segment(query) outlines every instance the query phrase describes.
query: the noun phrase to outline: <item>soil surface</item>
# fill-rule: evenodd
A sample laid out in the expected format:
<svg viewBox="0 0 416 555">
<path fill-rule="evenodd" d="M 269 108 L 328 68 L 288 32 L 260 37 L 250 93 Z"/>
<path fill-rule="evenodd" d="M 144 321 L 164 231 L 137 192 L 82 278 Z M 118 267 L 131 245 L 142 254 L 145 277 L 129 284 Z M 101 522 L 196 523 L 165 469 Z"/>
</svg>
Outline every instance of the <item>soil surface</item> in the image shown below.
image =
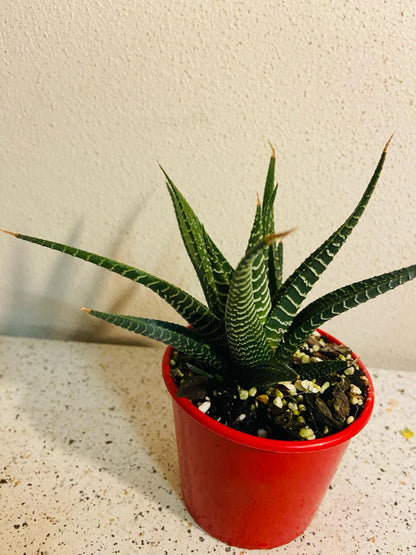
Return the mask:
<svg viewBox="0 0 416 555">
<path fill-rule="evenodd" d="M 352 359 L 351 350 L 345 346 L 332 343 L 315 331 L 292 359 L 292 367 L 299 369 L 299 364 L 318 363 L 323 360 L 345 361 L 342 370 L 337 370 L 322 378 L 308 379 L 303 376 L 294 382 L 281 382 L 260 392 L 256 388 L 242 389 L 235 380 L 219 383 L 193 373 L 184 356 L 177 352 L 172 356 L 170 373 L 178 388 L 178 395 L 186 397 L 203 412 L 218 421 L 234 429 L 260 437 L 284 440 L 309 440 L 324 437 L 345 428 L 359 416 L 365 403 L 368 389 L 368 381 L 356 360 Z"/>
</svg>

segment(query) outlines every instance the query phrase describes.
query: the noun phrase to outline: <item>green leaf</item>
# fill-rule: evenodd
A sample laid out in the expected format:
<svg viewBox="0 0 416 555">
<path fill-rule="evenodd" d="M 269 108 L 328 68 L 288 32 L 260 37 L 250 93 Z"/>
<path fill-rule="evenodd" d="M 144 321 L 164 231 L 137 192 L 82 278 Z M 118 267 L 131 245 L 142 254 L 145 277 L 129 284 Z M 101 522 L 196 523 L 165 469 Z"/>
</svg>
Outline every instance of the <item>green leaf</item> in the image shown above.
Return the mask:
<svg viewBox="0 0 416 555">
<path fill-rule="evenodd" d="M 295 368 L 299 375 L 299 379 L 304 380 L 311 380 L 321 378 L 325 378 L 331 374 L 337 372 L 341 372 L 347 368 L 349 364 L 349 361 L 333 360 L 327 360 L 327 361 L 296 364 Z"/>
<path fill-rule="evenodd" d="M 219 309 L 219 313 L 223 319 L 225 312 L 225 308 L 231 280 L 233 272 L 233 269 L 223 255 L 216 246 L 205 230 L 203 229 L 205 244 L 211 265 L 217 294 L 217 300 Z"/>
<path fill-rule="evenodd" d="M 359 220 L 365 209 L 374 190 L 382 169 L 390 140 L 386 145 L 381 156 L 376 169 L 360 201 L 348 219 L 317 249 L 299 266 L 278 291 L 277 298 L 272 300 L 275 304 L 266 324 L 266 333 L 269 340 L 274 347 L 278 345 L 283 335 L 289 327 L 306 296 L 342 246 Z"/>
<path fill-rule="evenodd" d="M 207 302 L 212 312 L 218 316 L 223 317 L 225 309 L 224 288 L 226 292 L 229 285 L 232 268 L 210 237 L 186 200 L 163 169 L 161 168 L 166 178 L 168 190 L 172 199 L 178 224 L 184 244 L 202 287 Z"/>
<path fill-rule="evenodd" d="M 270 294 L 268 282 L 267 262 L 266 257 L 265 248 L 261 248 L 254 257 L 251 264 L 252 270 L 252 282 L 253 298 L 258 317 L 264 326 L 268 315 L 271 308 Z M 262 211 L 262 207 L 258 199 L 254 221 L 252 227 L 246 252 L 247 253 L 261 241 L 265 235 L 263 232 Z"/>
<path fill-rule="evenodd" d="M 354 283 L 331 292 L 311 303 L 297 315 L 276 352 L 276 359 L 281 361 L 289 359 L 293 354 L 303 343 L 310 333 L 325 322 L 340 314 L 411 280 L 416 277 L 416 264 L 411 266 L 383 274 Z"/>
<path fill-rule="evenodd" d="M 269 361 L 273 353 L 269 345 L 254 301 L 252 275 L 252 266 L 257 254 L 274 240 L 274 235 L 273 239 L 265 238 L 249 249 L 234 272 L 229 291 L 226 308 L 225 321 L 228 342 L 232 357 L 238 366 L 253 367 L 263 365 Z"/>
<path fill-rule="evenodd" d="M 268 251 L 268 263 L 269 285 L 271 300 L 272 310 L 276 305 L 277 299 L 282 282 L 283 256 L 283 243 L 284 242 L 280 241 L 269 246 Z"/>
<path fill-rule="evenodd" d="M 161 342 L 174 348 L 202 364 L 206 368 L 221 372 L 226 369 L 226 363 L 211 347 L 206 344 L 202 343 L 197 334 L 188 328 L 180 325 L 168 322 L 133 316 L 107 313 L 89 309 L 83 309 L 88 313 L 97 318 L 123 328 L 127 330 Z"/>
<path fill-rule="evenodd" d="M 262 217 L 263 219 L 263 231 L 264 235 L 272 234 L 275 232 L 274 221 L 274 211 L 273 213 L 275 199 L 277 190 L 277 185 L 275 185 L 275 153 L 274 148 L 270 145 L 272 149 L 272 153 L 269 164 L 263 195 L 262 203 L 263 211 Z"/>
<path fill-rule="evenodd" d="M 86 261 L 141 284 L 152 290 L 173 307 L 194 329 L 198 333 L 206 337 L 208 341 L 215 343 L 224 343 L 225 330 L 222 321 L 216 316 L 202 303 L 178 287 L 170 283 L 144 271 L 97 254 L 52 241 L 20 234 L 11 234 L 18 238 Z"/>
<path fill-rule="evenodd" d="M 208 254 L 206 248 L 202 225 L 187 202 L 165 172 L 164 173 L 167 181 L 167 185 L 173 204 L 178 225 L 183 241 L 185 247 L 196 272 L 209 307 L 215 313 L 219 312 L 216 301 L 217 295 L 213 274 Z"/>
<path fill-rule="evenodd" d="M 274 204 L 278 186 L 274 184 L 275 178 L 275 153 L 274 148 L 270 145 L 272 149 L 272 155 L 270 161 L 263 194 L 262 209 L 263 236 L 275 233 L 274 214 Z M 269 286 L 272 305 L 274 306 L 274 300 L 282 283 L 283 251 L 283 242 L 271 244 L 265 251 L 265 256 L 267 260 L 268 268 Z"/>
<path fill-rule="evenodd" d="M 279 382 L 296 380 L 298 376 L 297 371 L 288 365 L 283 363 L 277 363 L 258 367 L 254 369 L 240 369 L 238 374 L 240 385 L 248 389 L 252 387 L 256 387 L 259 390 L 265 389 L 274 385 Z"/>
</svg>

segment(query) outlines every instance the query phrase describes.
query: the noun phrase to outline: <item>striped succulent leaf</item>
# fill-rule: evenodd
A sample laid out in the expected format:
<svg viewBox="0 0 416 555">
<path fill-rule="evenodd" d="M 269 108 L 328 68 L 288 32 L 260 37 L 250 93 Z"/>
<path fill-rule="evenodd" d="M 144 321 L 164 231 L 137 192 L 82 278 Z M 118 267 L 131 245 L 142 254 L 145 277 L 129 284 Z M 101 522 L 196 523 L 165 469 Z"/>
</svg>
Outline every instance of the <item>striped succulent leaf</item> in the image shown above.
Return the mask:
<svg viewBox="0 0 416 555">
<path fill-rule="evenodd" d="M 164 171 L 167 185 L 173 204 L 178 225 L 185 247 L 196 272 L 204 293 L 206 300 L 211 311 L 218 315 L 219 309 L 217 302 L 217 296 L 215 283 L 211 265 L 205 244 L 203 229 L 200 222 L 187 202 L 170 179 L 168 175 Z"/>
<path fill-rule="evenodd" d="M 266 326 L 266 334 L 273 347 L 276 348 L 284 334 L 291 324 L 301 305 L 308 293 L 340 249 L 360 219 L 370 199 L 380 175 L 390 140 L 383 151 L 375 171 L 363 195 L 355 209 L 343 224 L 319 247 L 302 263 L 286 281 L 277 293 L 277 297 L 274 301 L 275 305 L 269 316 Z"/>
<path fill-rule="evenodd" d="M 282 284 L 283 257 L 284 245 L 282 241 L 278 241 L 269 247 L 269 265 L 270 287 L 271 298 L 272 306 L 276 306 L 278 292 Z"/>
<path fill-rule="evenodd" d="M 277 239 L 286 235 L 290 232 L 266 237 L 248 250 L 234 272 L 227 301 L 225 320 L 225 324 L 228 342 L 232 358 L 237 365 L 248 368 L 263 366 L 269 362 L 273 354 L 271 347 L 266 337 L 264 327 L 259 317 L 254 299 L 252 273 L 252 267 L 258 253 Z"/>
<path fill-rule="evenodd" d="M 225 303 L 224 293 L 229 285 L 232 268 L 228 262 L 212 240 L 186 200 L 163 169 L 161 168 L 165 176 L 168 189 L 173 203 L 178 224 L 184 244 L 202 287 L 208 305 L 213 313 L 220 317 L 224 317 Z"/>
<path fill-rule="evenodd" d="M 275 150 L 271 145 L 272 153 L 269 163 L 263 195 L 262 204 L 263 210 L 262 214 L 264 235 L 272 234 L 275 232 L 274 223 L 274 203 L 277 191 L 277 185 L 275 185 Z"/>
<path fill-rule="evenodd" d="M 293 354 L 303 343 L 310 333 L 325 322 L 340 314 L 411 280 L 416 277 L 416 264 L 401 269 L 386 273 L 354 283 L 331 292 L 311 303 L 297 315 L 275 354 L 276 360 L 283 361 L 290 359 Z"/>
<path fill-rule="evenodd" d="M 186 327 L 176 324 L 164 321 L 156 320 L 133 316 L 124 315 L 102 312 L 90 309 L 82 309 L 97 318 L 138 334 L 161 342 L 185 353 L 207 369 L 217 372 L 224 372 L 226 369 L 224 358 L 220 357 L 211 347 L 204 343 L 198 335 L 192 330 Z"/>
<path fill-rule="evenodd" d="M 274 203 L 278 187 L 275 183 L 275 153 L 274 148 L 270 145 L 272 149 L 272 155 L 270 159 L 262 201 L 262 211 L 263 237 L 275 233 L 274 214 Z M 278 243 L 274 242 L 266 249 L 265 254 L 267 260 L 268 268 L 269 287 L 272 305 L 275 304 L 274 300 L 282 283 L 283 253 L 283 244 L 280 240 Z"/>
<path fill-rule="evenodd" d="M 225 330 L 222 321 L 216 316 L 202 303 L 178 287 L 166 281 L 137 268 L 116 261 L 100 255 L 59 243 L 26 235 L 8 232 L 17 238 L 49 248 L 86 261 L 148 287 L 173 307 L 194 329 L 198 333 L 211 343 L 223 343 Z"/>
<path fill-rule="evenodd" d="M 225 318 L 225 324 L 228 342 L 232 358 L 239 366 L 248 367 L 254 367 L 266 364 L 271 358 L 273 353 L 268 342 L 254 301 L 252 275 L 252 264 L 257 254 L 269 244 L 263 240 L 248 251 L 239 264 L 234 272 L 228 295 Z"/>
<path fill-rule="evenodd" d="M 260 390 L 263 390 L 279 382 L 296 380 L 298 376 L 297 371 L 285 363 L 275 363 L 257 367 L 254 369 L 240 368 L 239 371 L 240 385 L 247 388 L 254 387 Z"/>
<path fill-rule="evenodd" d="M 206 249 L 211 263 L 214 280 L 216 286 L 218 309 L 222 319 L 224 318 L 226 303 L 227 298 L 233 272 L 233 269 L 229 263 L 207 233 L 203 227 L 204 238 Z"/>
<path fill-rule="evenodd" d="M 328 360 L 318 363 L 314 362 L 297 364 L 295 367 L 296 371 L 299 373 L 299 379 L 304 380 L 304 379 L 309 380 L 321 378 L 325 378 L 331 374 L 335 372 L 341 372 L 348 367 L 349 363 L 348 361 L 336 360 Z"/>
<path fill-rule="evenodd" d="M 271 308 L 270 293 L 269 288 L 267 268 L 267 264 L 265 248 L 260 248 L 252 261 L 252 274 L 251 278 L 254 304 L 261 323 L 264 325 L 266 321 Z M 259 199 L 258 199 L 255 216 L 246 252 L 246 254 L 261 241 L 265 235 L 263 231 L 262 218 L 262 207 Z"/>
</svg>

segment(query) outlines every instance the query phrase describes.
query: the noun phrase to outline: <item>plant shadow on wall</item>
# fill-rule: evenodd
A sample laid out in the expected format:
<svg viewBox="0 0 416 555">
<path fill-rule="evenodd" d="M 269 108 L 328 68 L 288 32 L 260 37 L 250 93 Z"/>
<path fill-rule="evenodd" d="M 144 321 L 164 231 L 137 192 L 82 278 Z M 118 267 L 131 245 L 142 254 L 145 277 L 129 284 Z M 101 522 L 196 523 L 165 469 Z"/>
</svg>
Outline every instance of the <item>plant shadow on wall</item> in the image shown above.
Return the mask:
<svg viewBox="0 0 416 555">
<path fill-rule="evenodd" d="M 145 346 L 149 344 L 148 340 L 139 336 L 125 333 L 114 339 L 108 339 L 108 327 L 103 321 L 95 320 L 86 325 L 85 316 L 72 305 L 64 300 L 66 294 L 73 286 L 73 278 L 79 271 L 78 265 L 68 258 L 57 258 L 56 262 L 48 276 L 42 294 L 30 293 L 31 269 L 35 266 L 36 253 L 32 253 L 24 245 L 19 245 L 20 249 L 15 249 L 11 264 L 10 278 L 8 286 L 8 301 L 0 331 L 2 335 L 91 342 L 101 341 Z M 120 248 L 143 208 L 143 202 L 126 217 L 121 219 L 122 225 L 108 248 L 110 258 L 117 258 Z M 131 297 L 143 294 L 143 290 L 134 287 L 133 283 L 126 281 L 123 288 L 118 289 L 116 296 L 110 303 L 111 311 L 119 311 L 131 301 Z M 97 271 L 84 291 L 85 300 L 97 299 L 104 297 L 108 276 Z M 73 226 L 68 238 L 69 243 L 77 243 L 82 231 L 82 217 Z M 158 252 L 161 265 L 166 256 L 161 247 Z"/>
<path fill-rule="evenodd" d="M 29 293 L 30 287 L 30 269 L 32 265 L 30 259 L 31 253 L 21 247 L 13 251 L 13 257 L 10 264 L 10 277 L 8 287 L 8 304 L 5 308 L 6 313 L 3 319 L 1 333 L 2 335 L 40 337 L 47 337 L 53 339 L 61 339 L 64 332 L 62 328 L 39 323 L 39 314 L 45 322 L 57 320 L 62 325 L 65 320 L 65 316 L 67 303 L 41 294 Z M 74 266 L 58 260 L 48 278 L 44 289 L 47 295 L 59 294 L 68 288 L 75 270 Z M 81 221 L 77 221 L 70 235 L 71 240 L 77 240 L 81 227 Z"/>
</svg>

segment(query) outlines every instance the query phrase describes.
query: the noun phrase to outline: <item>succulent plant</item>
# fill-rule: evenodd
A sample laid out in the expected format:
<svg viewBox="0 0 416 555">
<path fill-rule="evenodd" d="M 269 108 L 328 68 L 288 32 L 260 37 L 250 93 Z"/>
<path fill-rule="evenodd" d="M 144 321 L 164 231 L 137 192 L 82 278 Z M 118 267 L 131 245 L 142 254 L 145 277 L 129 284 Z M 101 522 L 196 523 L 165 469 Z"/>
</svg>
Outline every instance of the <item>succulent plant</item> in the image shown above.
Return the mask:
<svg viewBox="0 0 416 555">
<path fill-rule="evenodd" d="M 264 388 L 281 381 L 330 373 L 336 365 L 346 363 L 335 361 L 297 365 L 296 371 L 290 363 L 294 354 L 314 330 L 328 320 L 416 277 L 416 264 L 339 288 L 321 297 L 300 310 L 301 305 L 308 293 L 344 243 L 361 217 L 375 188 L 386 156 L 389 140 L 382 153 L 374 173 L 357 206 L 343 224 L 286 279 L 282 280 L 283 238 L 288 232 L 276 234 L 274 222 L 274 203 L 278 187 L 275 183 L 275 153 L 272 149 L 262 200 L 258 199 L 253 223 L 246 251 L 237 267 L 233 268 L 215 244 L 188 203 L 163 169 L 183 241 L 201 284 L 207 305 L 174 285 L 142 270 L 80 249 L 47 240 L 12 232 L 15 237 L 71 255 L 112 271 L 149 288 L 170 304 L 189 325 L 184 325 L 135 316 L 115 314 L 85 308 L 91 315 L 131 331 L 168 344 L 187 356 L 195 373 L 218 379 L 233 378 L 246 387 Z"/>
</svg>

